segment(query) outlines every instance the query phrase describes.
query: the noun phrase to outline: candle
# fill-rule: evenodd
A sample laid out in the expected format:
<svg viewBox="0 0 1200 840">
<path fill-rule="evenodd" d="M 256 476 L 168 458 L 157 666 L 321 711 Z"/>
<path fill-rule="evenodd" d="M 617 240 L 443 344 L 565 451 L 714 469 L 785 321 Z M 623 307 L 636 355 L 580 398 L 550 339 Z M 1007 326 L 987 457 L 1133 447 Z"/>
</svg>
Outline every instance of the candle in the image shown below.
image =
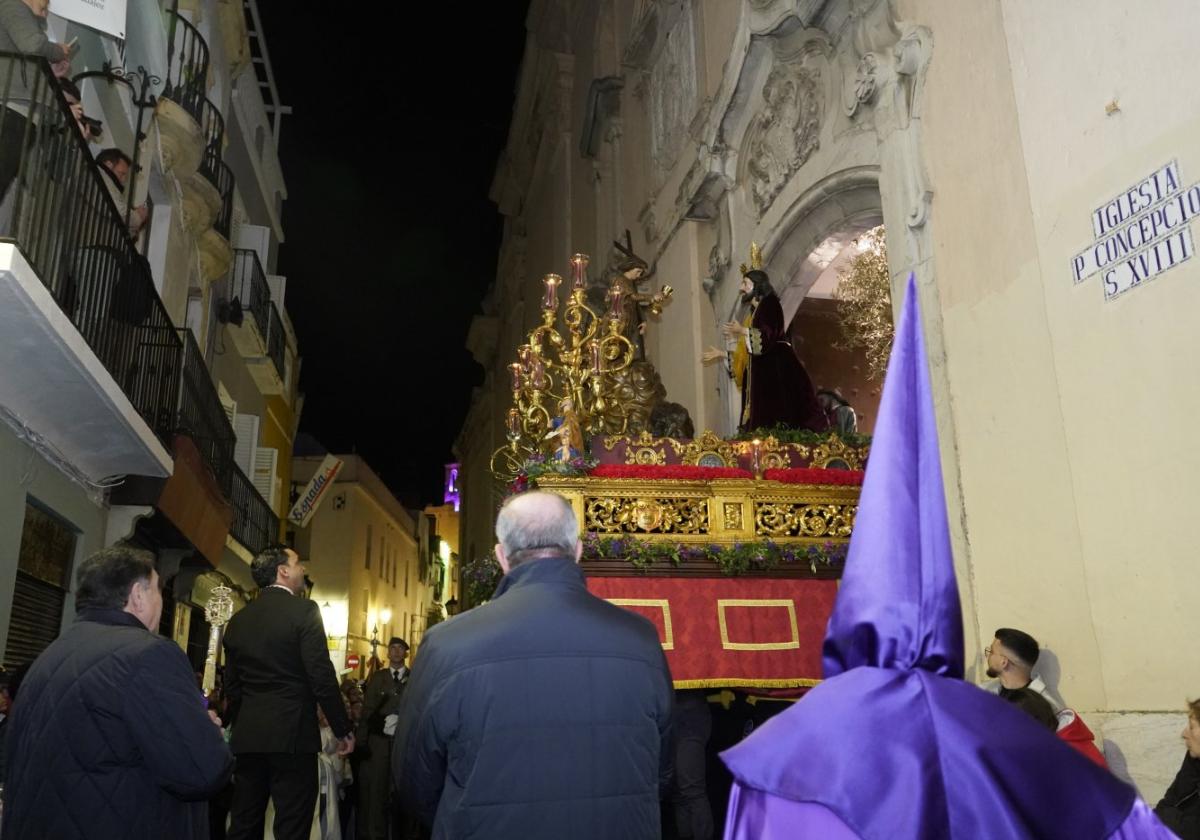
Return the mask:
<svg viewBox="0 0 1200 840">
<path fill-rule="evenodd" d="M 589 263 L 589 258 L 586 254 L 576 253 L 571 259 L 573 286 L 574 289 L 584 289 L 586 285 L 586 270 Z"/>
<path fill-rule="evenodd" d="M 529 357 L 532 351 L 530 344 L 523 344 L 518 347 L 518 358 L 524 368 L 528 368 Z"/>
<path fill-rule="evenodd" d="M 557 308 L 557 289 L 561 281 L 561 276 L 554 274 L 548 274 L 542 279 L 546 287 L 543 303 L 543 308 L 547 310 L 553 310 Z"/>
<path fill-rule="evenodd" d="M 509 434 L 513 437 L 519 437 L 521 433 L 521 420 L 519 412 L 516 408 L 509 408 L 507 416 L 507 426 Z"/>
<path fill-rule="evenodd" d="M 588 342 L 588 346 L 591 362 L 592 372 L 599 375 L 603 369 L 603 360 L 600 340 L 593 339 Z"/>
<path fill-rule="evenodd" d="M 622 309 L 623 293 L 620 288 L 615 286 L 609 291 L 610 308 L 608 314 L 608 318 L 615 322 L 621 321 L 623 317 Z"/>
<path fill-rule="evenodd" d="M 751 440 L 751 465 L 755 478 L 762 478 L 761 461 L 761 441 L 757 439 Z"/>
<path fill-rule="evenodd" d="M 541 389 L 545 387 L 544 366 L 542 358 L 536 354 L 532 354 L 530 358 L 530 380 L 534 388 Z"/>
<path fill-rule="evenodd" d="M 521 380 L 522 366 L 520 363 L 514 362 L 508 366 L 511 376 L 511 386 L 513 391 L 519 391 L 522 386 Z"/>
</svg>

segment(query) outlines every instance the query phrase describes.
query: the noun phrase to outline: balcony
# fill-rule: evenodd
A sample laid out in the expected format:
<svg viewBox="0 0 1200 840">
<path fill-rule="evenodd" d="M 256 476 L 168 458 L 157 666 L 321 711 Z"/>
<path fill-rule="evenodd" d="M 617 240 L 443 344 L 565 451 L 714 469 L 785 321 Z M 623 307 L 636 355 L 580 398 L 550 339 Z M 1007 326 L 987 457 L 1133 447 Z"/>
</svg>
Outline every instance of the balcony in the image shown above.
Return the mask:
<svg viewBox="0 0 1200 840">
<path fill-rule="evenodd" d="M 198 170 L 183 181 L 184 212 L 185 226 L 198 240 L 202 272 L 205 279 L 210 282 L 224 275 L 229 269 L 233 255 L 229 240 L 232 218 L 234 183 L 232 171 L 222 160 L 225 138 L 224 120 L 218 108 L 209 100 L 205 98 L 201 115 L 201 125 L 205 146 Z"/>
<path fill-rule="evenodd" d="M 167 77 L 156 111 L 158 128 L 162 142 L 164 164 L 169 171 L 182 178 L 197 171 L 205 151 L 204 120 L 209 62 L 209 51 L 207 43 L 196 28 L 177 12 L 168 12 L 167 19 L 170 48 Z"/>
<path fill-rule="evenodd" d="M 114 475 L 168 476 L 172 469 L 172 457 L 155 434 L 175 413 L 182 345 L 155 290 L 147 263 L 136 250 L 46 62 L 34 57 L 0 54 L 0 73 L 11 81 L 0 90 L 0 145 L 15 144 L 21 151 L 0 214 L 0 356 L 9 362 L 0 383 L 0 404 L 88 479 L 95 481 Z M 20 100 L 28 119 L 8 108 L 8 99 Z"/>
<path fill-rule="evenodd" d="M 234 509 L 234 521 L 230 534 L 252 554 L 256 554 L 279 540 L 279 519 L 251 482 L 237 465 L 232 466 L 232 489 L 230 501 Z"/>
<path fill-rule="evenodd" d="M 237 299 L 249 317 L 243 317 L 241 325 L 229 324 L 228 328 L 234 344 L 246 362 L 248 370 L 262 393 L 276 395 L 284 393 L 286 335 L 279 312 L 270 298 L 270 289 L 256 252 L 249 249 L 237 249 L 234 253 L 233 269 L 230 286 L 230 296 Z"/>
<path fill-rule="evenodd" d="M 218 485 L 227 499 L 231 496 L 233 482 L 235 435 L 212 381 L 202 354 L 190 330 L 179 330 L 183 339 L 184 348 L 177 413 L 174 431 L 190 437 L 209 466 Z"/>
</svg>

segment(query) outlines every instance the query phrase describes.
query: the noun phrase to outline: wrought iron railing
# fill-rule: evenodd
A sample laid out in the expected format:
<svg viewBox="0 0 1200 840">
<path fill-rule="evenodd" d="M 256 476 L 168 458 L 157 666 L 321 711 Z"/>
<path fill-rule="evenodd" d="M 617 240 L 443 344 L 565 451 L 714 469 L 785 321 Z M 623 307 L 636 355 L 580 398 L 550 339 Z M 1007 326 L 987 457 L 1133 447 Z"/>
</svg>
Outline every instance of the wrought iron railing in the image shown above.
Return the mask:
<svg viewBox="0 0 1200 840">
<path fill-rule="evenodd" d="M 217 190 L 221 197 L 221 208 L 214 223 L 214 228 L 228 240 L 230 233 L 233 205 L 234 177 L 232 171 L 222 160 L 225 133 L 224 120 L 218 108 L 209 100 L 205 98 L 202 109 L 201 129 L 205 140 L 205 150 L 198 171 Z"/>
<path fill-rule="evenodd" d="M 249 311 L 257 326 L 265 342 L 269 336 L 271 303 L 270 290 L 256 252 L 249 249 L 237 249 L 235 253 L 230 292 L 231 297 L 237 297 L 244 308 Z"/>
<path fill-rule="evenodd" d="M 233 211 L 234 187 L 234 177 L 232 169 L 222 161 L 217 160 L 215 164 L 216 178 L 214 184 L 221 196 L 221 207 L 214 222 L 214 227 L 226 240 L 230 240 Z"/>
<path fill-rule="evenodd" d="M 168 72 L 163 91 L 163 95 L 177 103 L 199 123 L 203 123 L 203 107 L 206 101 L 207 76 L 209 65 L 209 49 L 207 43 L 196 28 L 177 12 L 171 10 L 168 14 L 170 48 L 168 62 Z"/>
<path fill-rule="evenodd" d="M 179 331 L 183 340 L 183 359 L 176 427 L 177 431 L 190 437 L 211 469 L 222 491 L 227 498 L 231 495 L 234 465 L 235 434 L 219 398 L 201 352 L 190 330 L 184 329 Z"/>
<path fill-rule="evenodd" d="M 235 517 L 231 532 L 232 536 L 252 553 L 257 554 L 273 543 L 278 542 L 279 519 L 249 479 L 235 463 L 232 469 L 232 489 L 230 500 L 235 512 Z"/>
<path fill-rule="evenodd" d="M 161 429 L 173 420 L 182 346 L 154 286 L 148 263 L 137 253 L 122 216 L 47 63 L 39 58 L 0 52 L 0 149 L 16 150 L 0 167 L 0 239 L 14 242 L 73 325 L 152 429 Z"/>
<path fill-rule="evenodd" d="M 270 327 L 267 337 L 267 352 L 281 380 L 285 380 L 285 356 L 286 338 L 281 317 L 275 304 L 270 304 Z"/>
</svg>

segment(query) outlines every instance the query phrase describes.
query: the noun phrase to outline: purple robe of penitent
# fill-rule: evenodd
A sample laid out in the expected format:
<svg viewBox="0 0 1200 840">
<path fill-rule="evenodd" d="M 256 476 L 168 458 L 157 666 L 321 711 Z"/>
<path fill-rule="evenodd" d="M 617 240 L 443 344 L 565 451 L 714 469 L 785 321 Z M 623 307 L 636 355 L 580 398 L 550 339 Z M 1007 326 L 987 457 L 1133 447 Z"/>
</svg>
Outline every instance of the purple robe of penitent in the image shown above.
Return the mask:
<svg viewBox="0 0 1200 840">
<path fill-rule="evenodd" d="M 787 840 L 1003 838 L 1139 839 L 1173 837 L 1129 786 L 1073 750 L 1014 706 L 964 681 L 962 621 L 950 545 L 933 406 L 914 281 L 911 275 L 890 361 L 848 560 L 823 647 L 825 680 L 791 708 L 721 755 L 735 779 L 726 822 L 725 840 Z"/>
</svg>

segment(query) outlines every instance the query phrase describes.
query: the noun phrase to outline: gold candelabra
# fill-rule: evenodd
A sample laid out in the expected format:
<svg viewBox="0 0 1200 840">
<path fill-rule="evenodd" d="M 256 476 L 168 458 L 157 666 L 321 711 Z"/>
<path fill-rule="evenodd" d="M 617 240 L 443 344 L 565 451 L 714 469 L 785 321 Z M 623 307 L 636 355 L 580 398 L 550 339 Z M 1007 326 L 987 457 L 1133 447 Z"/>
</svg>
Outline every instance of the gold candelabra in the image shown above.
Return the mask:
<svg viewBox="0 0 1200 840">
<path fill-rule="evenodd" d="M 600 315 L 586 304 L 588 255 L 577 253 L 571 257 L 571 283 L 560 311 L 559 292 L 564 279 L 555 273 L 545 275 L 540 324 L 532 329 L 517 350 L 517 360 L 508 365 L 513 402 L 506 415 L 506 443 L 493 454 L 491 468 L 496 477 L 510 481 L 532 455 L 540 452 L 567 461 L 573 449 L 581 456 L 583 434 L 610 433 L 622 434 L 627 430 L 628 412 L 614 393 L 615 379 L 633 363 L 636 354 L 633 342 L 624 334 L 630 325 L 628 310 L 641 305 L 657 315 L 674 290 L 666 284 L 653 296 L 636 293 L 614 278 L 606 295 L 608 310 Z"/>
</svg>

